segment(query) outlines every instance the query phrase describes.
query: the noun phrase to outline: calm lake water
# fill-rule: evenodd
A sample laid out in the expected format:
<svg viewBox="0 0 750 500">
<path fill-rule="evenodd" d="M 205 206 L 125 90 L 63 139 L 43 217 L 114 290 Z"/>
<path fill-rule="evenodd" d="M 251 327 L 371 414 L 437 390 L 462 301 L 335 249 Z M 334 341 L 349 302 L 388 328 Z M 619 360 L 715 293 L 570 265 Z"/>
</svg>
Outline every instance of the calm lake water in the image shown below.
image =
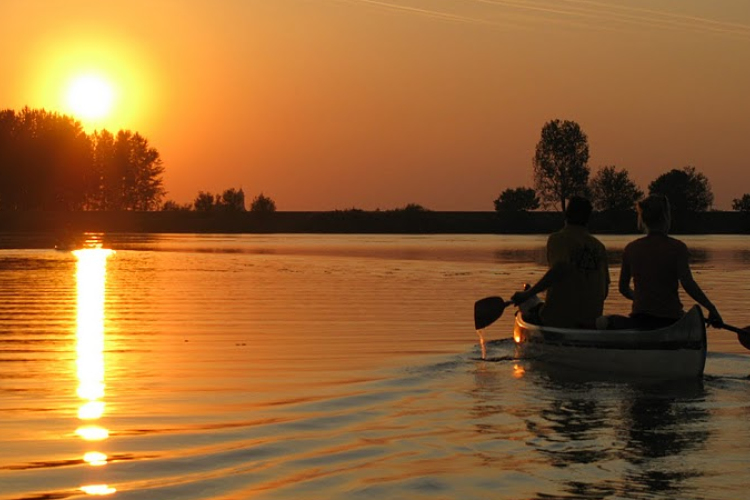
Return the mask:
<svg viewBox="0 0 750 500">
<path fill-rule="evenodd" d="M 645 385 L 637 382 L 568 377 L 541 372 L 512 359 L 512 309 L 486 331 L 491 361 L 481 361 L 472 319 L 473 301 L 488 295 L 508 297 L 526 281 L 535 281 L 544 271 L 544 236 L 123 235 L 99 235 L 109 252 L 90 250 L 74 253 L 46 249 L 43 238 L 0 237 L 0 500 L 87 498 L 100 495 L 119 500 L 376 499 L 745 499 L 750 485 L 750 358 L 731 332 L 709 330 L 709 353 L 704 380 L 689 383 Z M 691 248 L 695 276 L 730 325 L 750 325 L 750 236 L 683 237 Z M 627 236 L 602 237 L 609 250 L 614 281 Z M 612 289 L 606 312 L 627 312 L 627 303 Z"/>
</svg>

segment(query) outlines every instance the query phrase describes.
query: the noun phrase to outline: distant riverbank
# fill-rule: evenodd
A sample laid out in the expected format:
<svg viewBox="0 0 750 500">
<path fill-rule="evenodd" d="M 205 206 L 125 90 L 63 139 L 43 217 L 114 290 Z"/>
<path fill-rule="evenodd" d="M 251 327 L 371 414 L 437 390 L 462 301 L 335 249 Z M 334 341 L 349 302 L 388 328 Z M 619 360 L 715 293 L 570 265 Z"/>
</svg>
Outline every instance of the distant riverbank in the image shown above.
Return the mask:
<svg viewBox="0 0 750 500">
<path fill-rule="evenodd" d="M 59 232 L 63 230 L 99 232 L 188 233 L 296 233 L 431 234 L 545 234 L 559 229 L 564 221 L 560 212 L 504 213 L 488 212 L 386 211 L 345 210 L 341 211 L 252 213 L 160 212 L 0 212 L 0 232 Z M 750 234 L 750 213 L 717 211 L 674 216 L 672 234 Z M 638 232 L 635 213 L 604 214 L 594 213 L 589 227 L 592 232 L 604 234 L 633 234 Z"/>
</svg>

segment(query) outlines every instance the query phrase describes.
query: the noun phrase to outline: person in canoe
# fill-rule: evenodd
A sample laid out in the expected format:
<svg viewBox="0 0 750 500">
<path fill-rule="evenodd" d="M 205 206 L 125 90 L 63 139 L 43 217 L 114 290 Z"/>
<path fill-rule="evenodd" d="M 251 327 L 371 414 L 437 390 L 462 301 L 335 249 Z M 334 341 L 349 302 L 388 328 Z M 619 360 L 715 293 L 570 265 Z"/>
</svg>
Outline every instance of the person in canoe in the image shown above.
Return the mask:
<svg viewBox="0 0 750 500">
<path fill-rule="evenodd" d="M 607 258 L 605 246 L 596 238 L 589 233 L 587 226 L 592 210 L 592 206 L 589 200 L 575 195 L 568 202 L 565 212 L 565 225 L 561 230 L 549 235 L 546 248 L 549 268 L 542 278 L 534 285 L 512 296 L 511 301 L 524 310 L 523 304 L 540 292 L 546 291 L 545 301 L 530 311 L 524 312 L 524 319 L 532 323 L 558 327 L 575 328 L 593 328 L 597 317 L 602 315 L 604 302 L 607 296 L 610 282 Z"/>
<path fill-rule="evenodd" d="M 632 301 L 632 310 L 629 317 L 619 316 L 611 316 L 603 317 L 598 324 L 611 329 L 622 328 L 631 328 L 652 329 L 668 326 L 682 317 L 684 312 L 678 292 L 680 284 L 687 294 L 707 310 L 709 325 L 720 326 L 724 323 L 717 309 L 694 279 L 689 264 L 689 252 L 685 243 L 668 235 L 671 222 L 671 213 L 668 198 L 663 195 L 652 195 L 637 203 L 638 226 L 646 235 L 628 244 L 624 250 L 618 285 L 620 294 Z"/>
</svg>

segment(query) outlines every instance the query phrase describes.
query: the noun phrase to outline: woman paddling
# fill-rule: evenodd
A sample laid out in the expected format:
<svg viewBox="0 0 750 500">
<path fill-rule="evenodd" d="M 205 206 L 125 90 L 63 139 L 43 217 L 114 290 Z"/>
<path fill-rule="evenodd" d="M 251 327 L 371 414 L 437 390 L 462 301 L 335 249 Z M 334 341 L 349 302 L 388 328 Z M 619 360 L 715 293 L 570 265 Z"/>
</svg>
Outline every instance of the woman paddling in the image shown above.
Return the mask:
<svg viewBox="0 0 750 500">
<path fill-rule="evenodd" d="M 619 279 L 619 290 L 622 295 L 633 301 L 631 315 L 627 318 L 613 316 L 607 317 L 608 329 L 634 327 L 646 329 L 660 328 L 672 324 L 684 314 L 678 291 L 680 283 L 688 295 L 709 311 L 708 322 L 713 326 L 720 326 L 724 323 L 718 311 L 693 278 L 688 260 L 689 256 L 687 246 L 681 241 L 668 236 L 671 221 L 670 206 L 665 195 L 652 195 L 637 203 L 638 221 L 639 228 L 648 234 L 630 243 L 625 247 Z"/>
</svg>

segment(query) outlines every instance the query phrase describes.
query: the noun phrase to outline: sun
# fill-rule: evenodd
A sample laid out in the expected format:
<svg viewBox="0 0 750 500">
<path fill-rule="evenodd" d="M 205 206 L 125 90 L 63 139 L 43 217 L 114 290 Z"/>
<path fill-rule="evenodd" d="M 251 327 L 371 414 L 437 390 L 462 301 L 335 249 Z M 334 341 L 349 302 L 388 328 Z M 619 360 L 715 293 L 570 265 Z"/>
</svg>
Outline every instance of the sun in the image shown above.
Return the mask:
<svg viewBox="0 0 750 500">
<path fill-rule="evenodd" d="M 29 57 L 29 68 L 34 69 L 33 80 L 28 81 L 28 105 L 62 114 L 77 121 L 86 133 L 106 130 L 113 132 L 120 130 L 141 130 L 153 122 L 161 123 L 165 108 L 159 105 L 165 89 L 164 67 L 161 61 L 152 58 L 152 49 L 136 40 L 93 34 L 88 37 L 52 36 L 42 38 L 36 43 L 33 55 Z"/>
<path fill-rule="evenodd" d="M 104 77 L 96 74 L 82 74 L 71 79 L 67 87 L 66 94 L 66 105 L 69 110 L 77 118 L 90 121 L 106 118 L 111 112 L 115 101 L 115 93 L 113 85 Z"/>
</svg>

